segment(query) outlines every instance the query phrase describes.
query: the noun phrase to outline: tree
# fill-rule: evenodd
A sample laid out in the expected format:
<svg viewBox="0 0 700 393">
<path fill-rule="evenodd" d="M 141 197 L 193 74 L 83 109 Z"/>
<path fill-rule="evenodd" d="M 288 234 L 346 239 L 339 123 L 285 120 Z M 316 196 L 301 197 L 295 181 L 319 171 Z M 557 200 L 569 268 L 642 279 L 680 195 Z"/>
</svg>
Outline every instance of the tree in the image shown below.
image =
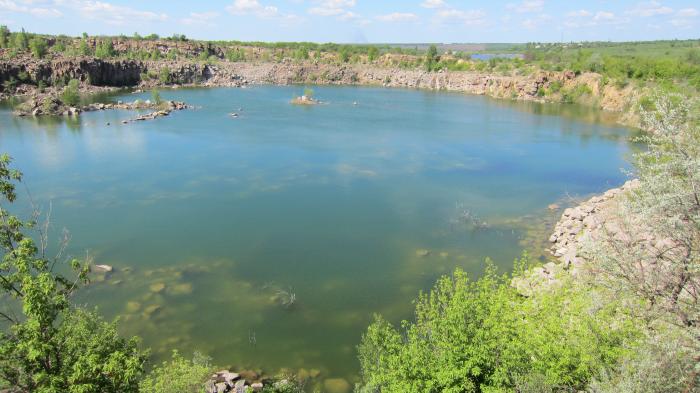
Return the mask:
<svg viewBox="0 0 700 393">
<path fill-rule="evenodd" d="M 379 51 L 378 50 L 375 46 L 370 46 L 367 53 L 369 62 L 373 62 L 378 56 Z"/>
<path fill-rule="evenodd" d="M 29 44 L 29 40 L 27 34 L 23 28 L 21 31 L 15 34 L 14 41 L 14 47 L 17 49 L 21 50 L 25 50 L 27 49 Z"/>
<path fill-rule="evenodd" d="M 339 51 L 339 59 L 342 63 L 346 63 L 348 62 L 350 58 L 350 54 L 348 49 L 347 46 L 342 46 Z"/>
<path fill-rule="evenodd" d="M 9 45 L 10 30 L 5 25 L 1 25 L 0 28 L 0 48 L 7 48 Z"/>
<path fill-rule="evenodd" d="M 640 184 L 625 198 L 621 198 L 615 217 L 617 223 L 594 240 L 590 239 L 584 250 L 586 255 L 597 268 L 597 278 L 605 281 L 618 297 L 630 297 L 630 304 L 640 304 L 636 311 L 652 333 L 662 329 L 670 331 L 684 352 L 670 367 L 686 371 L 684 382 L 686 392 L 695 391 L 700 385 L 700 375 L 696 365 L 700 363 L 700 126 L 693 113 L 695 103 L 681 96 L 655 97 L 642 111 L 642 118 L 650 133 L 639 139 L 648 147 L 633 158 Z"/>
<path fill-rule="evenodd" d="M 429 72 L 433 70 L 436 64 L 439 60 L 437 53 L 437 49 L 435 45 L 431 45 L 428 50 L 426 54 L 426 70 Z"/>
<path fill-rule="evenodd" d="M 79 81 L 73 78 L 64 89 L 61 95 L 61 100 L 65 105 L 74 106 L 78 105 L 80 101 L 79 88 Z"/>
<path fill-rule="evenodd" d="M 99 43 L 95 51 L 95 56 L 99 58 L 109 58 L 115 56 L 116 53 L 111 39 L 107 39 Z"/>
<path fill-rule="evenodd" d="M 68 392 L 72 393 L 137 392 L 139 379 L 143 371 L 145 355 L 138 351 L 136 339 L 125 340 L 117 336 L 115 325 L 106 323 L 93 313 L 71 306 L 70 297 L 80 285 L 88 281 L 89 264 L 73 259 L 68 261 L 70 275 L 66 276 L 53 271 L 54 266 L 61 264 L 60 255 L 49 259 L 46 254 L 48 224 L 37 226 L 36 215 L 27 222 L 9 213 L 5 207 L 17 199 L 15 185 L 23 179 L 21 173 L 10 168 L 10 157 L 2 154 L 0 161 L 0 248 L 3 254 L 0 263 L 0 290 L 5 297 L 13 300 L 5 305 L 17 304 L 19 310 L 0 312 L 2 327 L 0 331 L 0 381 L 20 390 L 28 392 Z M 36 228 L 41 247 L 37 247 L 33 238 L 24 232 Z"/>
<path fill-rule="evenodd" d="M 88 44 L 86 39 L 84 39 L 80 41 L 80 42 L 78 50 L 79 54 L 83 56 L 88 56 L 92 54 L 92 51 Z"/>
<path fill-rule="evenodd" d="M 160 105 L 162 103 L 162 99 L 158 90 L 154 89 L 151 92 L 151 96 L 152 100 L 156 105 Z"/>
<path fill-rule="evenodd" d="M 46 55 L 47 49 L 47 43 L 45 39 L 40 37 L 36 37 L 29 42 L 29 46 L 32 53 L 34 57 L 38 58 L 42 58 Z"/>
</svg>

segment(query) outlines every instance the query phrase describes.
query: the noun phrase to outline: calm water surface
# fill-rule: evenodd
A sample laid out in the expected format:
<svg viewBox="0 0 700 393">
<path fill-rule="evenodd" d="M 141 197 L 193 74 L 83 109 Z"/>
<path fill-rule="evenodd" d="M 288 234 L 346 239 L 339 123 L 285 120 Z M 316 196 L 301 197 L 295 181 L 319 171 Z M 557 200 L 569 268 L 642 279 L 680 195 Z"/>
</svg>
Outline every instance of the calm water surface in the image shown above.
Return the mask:
<svg viewBox="0 0 700 393">
<path fill-rule="evenodd" d="M 623 183 L 628 130 L 610 125 L 601 114 L 570 107 L 504 102 L 481 97 L 420 91 L 340 87 L 316 87 L 316 96 L 327 104 L 311 107 L 290 106 L 289 99 L 302 90 L 298 87 L 258 87 L 246 89 L 202 89 L 162 91 L 163 98 L 183 100 L 199 107 L 150 122 L 119 124 L 134 113 L 115 111 L 88 113 L 72 122 L 13 118 L 7 109 L 0 111 L 0 151 L 12 154 L 34 200 L 48 209 L 50 203 L 55 233 L 65 226 L 72 232 L 71 252 L 78 256 L 88 251 L 97 263 L 113 264 L 118 272 L 81 292 L 80 301 L 98 308 L 109 317 L 121 316 L 123 333 L 140 335 L 158 356 L 176 347 L 187 354 L 196 349 L 212 356 L 217 364 L 279 369 L 318 368 L 328 377 L 352 378 L 356 373 L 355 346 L 375 311 L 394 321 L 411 317 L 411 300 L 441 275 L 459 267 L 478 275 L 487 256 L 507 270 L 522 248 L 520 241 L 529 216 L 543 215 L 548 204 L 573 196 L 598 192 Z M 117 99 L 149 98 L 147 94 L 126 95 Z M 234 120 L 227 113 L 240 110 L 240 117 Z"/>
</svg>

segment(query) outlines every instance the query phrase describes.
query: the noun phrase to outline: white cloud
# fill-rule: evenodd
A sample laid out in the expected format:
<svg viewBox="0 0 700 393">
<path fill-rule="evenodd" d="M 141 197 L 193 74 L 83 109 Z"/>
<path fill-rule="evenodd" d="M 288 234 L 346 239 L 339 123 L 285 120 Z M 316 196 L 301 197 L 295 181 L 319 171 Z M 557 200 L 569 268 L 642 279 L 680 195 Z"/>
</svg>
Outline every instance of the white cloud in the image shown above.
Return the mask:
<svg viewBox="0 0 700 393">
<path fill-rule="evenodd" d="M 447 5 L 444 0 L 425 0 L 421 5 L 422 7 L 431 9 L 440 8 L 446 7 Z"/>
<path fill-rule="evenodd" d="M 213 26 L 215 25 L 212 21 L 221 15 L 217 12 L 203 12 L 201 13 L 191 12 L 188 17 L 181 19 L 181 22 L 186 25 L 198 25 Z"/>
<path fill-rule="evenodd" d="M 153 22 L 164 21 L 168 20 L 168 14 L 140 10 L 129 7 L 116 5 L 107 2 L 88 0 L 53 0 L 57 6 L 63 6 L 78 11 L 84 18 L 99 20 L 112 25 L 123 25 L 129 22 L 138 21 Z"/>
<path fill-rule="evenodd" d="M 442 9 L 435 14 L 439 21 L 445 23 L 456 23 L 470 25 L 480 25 L 484 23 L 484 19 L 486 15 L 482 10 L 466 10 L 466 11 L 455 9 Z"/>
<path fill-rule="evenodd" d="M 658 1 L 648 1 L 639 3 L 632 9 L 626 12 L 629 14 L 636 16 L 646 17 L 650 17 L 660 15 L 667 15 L 673 13 L 674 10 L 670 7 L 664 6 Z"/>
<path fill-rule="evenodd" d="M 543 10 L 544 6 L 544 0 L 524 0 L 519 3 L 513 3 L 507 4 L 507 8 L 515 11 L 519 13 L 525 13 L 538 12 Z"/>
<path fill-rule="evenodd" d="M 277 7 L 273 6 L 267 6 L 262 4 L 257 0 L 235 0 L 232 4 L 226 7 L 226 10 L 233 15 L 254 15 L 263 18 L 271 18 L 281 16 Z"/>
<path fill-rule="evenodd" d="M 316 6 L 312 7 L 307 10 L 308 13 L 314 15 L 327 17 L 334 16 L 341 20 L 360 20 L 361 16 L 347 9 L 356 6 L 356 0 L 315 0 Z"/>
<path fill-rule="evenodd" d="M 21 5 L 14 1 L 10 0 L 0 0 L 0 11 L 5 11 L 21 13 L 28 13 L 39 18 L 55 18 L 63 16 L 63 13 L 53 7 L 48 7 L 42 2 L 38 2 L 30 0 L 24 0 L 23 3 L 28 5 Z M 40 7 L 30 7 L 35 4 L 38 5 L 43 5 Z"/>
<path fill-rule="evenodd" d="M 678 11 L 676 15 L 679 17 L 685 18 L 690 17 L 695 17 L 700 16 L 700 11 L 694 8 L 686 8 Z"/>
<path fill-rule="evenodd" d="M 406 22 L 415 21 L 419 18 L 414 13 L 407 13 L 395 12 L 389 14 L 377 16 L 376 19 L 381 21 L 388 22 Z"/>
<path fill-rule="evenodd" d="M 568 13 L 566 18 L 563 23 L 564 27 L 572 28 L 591 27 L 601 25 L 621 25 L 629 22 L 631 20 L 626 17 L 621 17 L 612 12 L 606 11 L 599 11 L 594 14 L 588 11 L 582 10 Z"/>
<path fill-rule="evenodd" d="M 591 12 L 587 10 L 582 9 L 580 10 L 568 12 L 566 16 L 571 17 L 588 17 L 592 16 L 592 13 Z"/>
</svg>

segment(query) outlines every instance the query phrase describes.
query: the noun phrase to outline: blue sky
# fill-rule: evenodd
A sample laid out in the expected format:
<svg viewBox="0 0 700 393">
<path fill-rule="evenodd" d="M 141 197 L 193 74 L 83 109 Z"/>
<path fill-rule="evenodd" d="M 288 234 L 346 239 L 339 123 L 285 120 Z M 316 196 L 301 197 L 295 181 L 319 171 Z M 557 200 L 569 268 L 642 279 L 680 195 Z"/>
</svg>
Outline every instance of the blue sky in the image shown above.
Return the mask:
<svg viewBox="0 0 700 393">
<path fill-rule="evenodd" d="M 148 1 L 84 0 L 0 0 L 0 24 L 7 24 L 13 31 L 23 27 L 32 32 L 78 35 L 84 31 L 90 34 L 155 33 L 162 35 L 183 34 L 193 38 L 277 41 L 354 42 L 504 42 L 610 40 L 615 41 L 632 40 L 700 38 L 700 0 L 656 0 L 646 1 L 624 0 L 512 0 L 508 1 L 426 0 L 265 0 L 179 1 L 152 0 Z"/>
</svg>

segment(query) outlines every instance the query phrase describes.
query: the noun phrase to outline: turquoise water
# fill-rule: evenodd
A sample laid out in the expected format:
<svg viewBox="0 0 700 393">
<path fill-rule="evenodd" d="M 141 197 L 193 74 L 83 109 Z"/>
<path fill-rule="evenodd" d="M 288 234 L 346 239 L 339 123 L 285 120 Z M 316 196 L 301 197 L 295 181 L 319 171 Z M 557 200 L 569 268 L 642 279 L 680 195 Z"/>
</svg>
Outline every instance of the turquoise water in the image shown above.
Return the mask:
<svg viewBox="0 0 700 393">
<path fill-rule="evenodd" d="M 357 374 L 355 347 L 375 311 L 394 321 L 411 317 L 411 301 L 420 290 L 428 289 L 438 276 L 459 267 L 478 275 L 487 256 L 507 270 L 521 250 L 525 227 L 551 203 L 604 190 L 623 183 L 628 130 L 613 125 L 606 115 L 576 107 L 498 101 L 482 97 L 411 90 L 315 86 L 315 94 L 326 104 L 304 108 L 288 104 L 301 87 L 266 87 L 241 89 L 186 89 L 161 91 L 162 98 L 183 100 L 198 107 L 158 120 L 121 125 L 119 121 L 135 115 L 124 111 L 87 112 L 77 121 L 16 119 L 6 110 L 0 111 L 0 151 L 11 153 L 34 200 L 47 210 L 51 205 L 53 233 L 66 226 L 72 234 L 71 253 L 83 257 L 87 251 L 96 263 L 113 265 L 117 271 L 103 281 L 100 277 L 80 294 L 79 301 L 98 308 L 109 317 L 121 316 L 123 333 L 140 335 L 159 357 L 175 347 L 188 354 L 197 349 L 213 357 L 216 364 L 268 369 L 318 368 L 324 376 L 352 378 Z M 148 94 L 126 94 L 116 99 L 148 98 Z"/>
</svg>

